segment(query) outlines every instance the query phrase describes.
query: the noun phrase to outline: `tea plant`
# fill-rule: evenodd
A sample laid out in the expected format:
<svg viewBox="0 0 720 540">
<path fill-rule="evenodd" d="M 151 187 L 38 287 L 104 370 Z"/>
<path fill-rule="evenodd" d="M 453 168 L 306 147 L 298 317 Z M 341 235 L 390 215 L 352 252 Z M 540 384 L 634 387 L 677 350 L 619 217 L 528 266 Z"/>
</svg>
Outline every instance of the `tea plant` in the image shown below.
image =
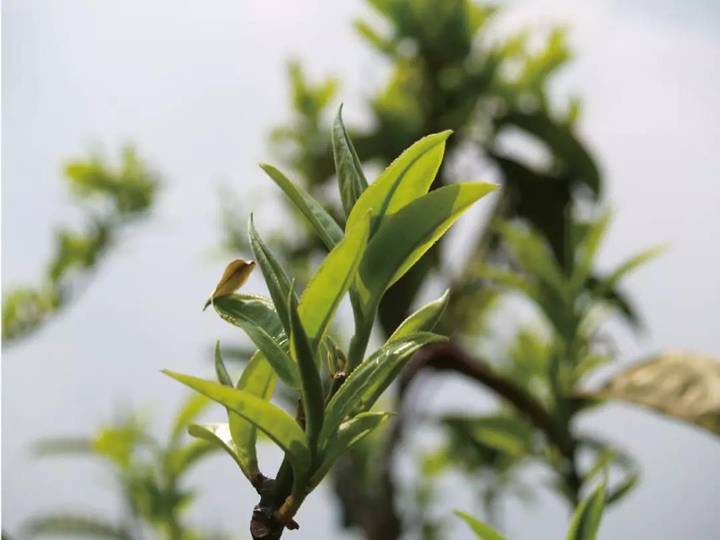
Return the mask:
<svg viewBox="0 0 720 540">
<path fill-rule="evenodd" d="M 218 383 L 167 371 L 168 375 L 227 407 L 228 423 L 190 426 L 189 433 L 222 447 L 235 461 L 261 497 L 253 512 L 250 530 L 254 539 L 279 538 L 285 528 L 298 528 L 294 518 L 306 498 L 330 470 L 338 458 L 388 419 L 391 413 L 370 410 L 412 355 L 425 345 L 445 339 L 431 332 L 446 305 L 446 295 L 408 317 L 378 350 L 366 354 L 381 297 L 390 286 L 401 278 L 471 205 L 495 189 L 493 185 L 478 182 L 450 185 L 427 193 L 442 162 L 448 131 L 424 137 L 401 154 L 371 185 L 367 183 L 357 155 L 338 112 L 332 138 L 340 194 L 347 220 L 344 229 L 315 199 L 271 165 L 261 166 L 305 217 L 329 252 L 299 297 L 295 283 L 261 239 L 250 216 L 249 241 L 271 297 L 228 293 L 244 281 L 244 276 L 234 276 L 233 267 L 245 274 L 249 265 L 234 261 L 209 300 L 219 316 L 243 330 L 258 349 L 236 383 L 228 376 L 218 345 L 216 359 Z M 274 479 L 266 477 L 259 469 L 254 441 L 260 429 L 281 448 L 286 456 Z M 346 351 L 326 334 L 345 295 L 349 295 L 354 317 L 354 333 Z M 299 395 L 295 418 L 270 402 L 276 377 Z"/>
<path fill-rule="evenodd" d="M 50 535 L 71 537 L 108 538 L 119 540 L 136 540 L 145 536 L 144 532 L 150 530 L 159 538 L 170 540 L 222 540 L 225 535 L 197 530 L 187 525 L 184 518 L 195 493 L 186 486 L 186 475 L 199 461 L 217 450 L 216 446 L 201 440 L 186 441 L 185 432 L 189 424 L 204 412 L 209 402 L 204 396 L 193 394 L 178 410 L 167 441 L 163 443 L 150 434 L 145 424 L 133 415 L 103 428 L 91 437 L 68 437 L 41 441 L 37 446 L 37 452 L 43 456 L 71 455 L 96 457 L 111 465 L 124 507 L 121 522 L 97 515 L 90 511 L 62 511 L 29 519 L 24 526 L 24 538 Z"/>
</svg>

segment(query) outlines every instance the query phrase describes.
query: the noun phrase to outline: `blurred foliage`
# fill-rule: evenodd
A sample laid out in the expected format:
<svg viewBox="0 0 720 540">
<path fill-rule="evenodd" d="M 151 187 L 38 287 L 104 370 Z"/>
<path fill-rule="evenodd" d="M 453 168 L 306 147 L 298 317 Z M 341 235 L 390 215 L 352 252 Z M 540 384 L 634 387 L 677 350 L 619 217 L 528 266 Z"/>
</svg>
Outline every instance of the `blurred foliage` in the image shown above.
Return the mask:
<svg viewBox="0 0 720 540">
<path fill-rule="evenodd" d="M 42 283 L 36 287 L 18 287 L 4 295 L 2 319 L 3 346 L 14 343 L 26 337 L 38 329 L 52 316 L 68 305 L 118 239 L 123 229 L 145 217 L 153 206 L 159 186 L 158 180 L 131 148 L 125 148 L 122 153 L 120 165 L 115 169 L 98 157 L 72 162 L 65 167 L 65 175 L 75 204 L 85 217 L 86 225 L 82 232 L 63 227 L 56 231 L 55 254 L 46 267 Z"/>
<path fill-rule="evenodd" d="M 124 507 L 121 521 L 98 515 L 92 511 L 63 511 L 29 518 L 23 528 L 23 539 L 42 536 L 86 538 L 110 538 L 122 540 L 135 540 L 146 537 L 150 531 L 153 537 L 171 540 L 220 540 L 227 537 L 221 534 L 195 530 L 185 523 L 184 516 L 192 503 L 195 493 L 185 485 L 187 473 L 203 458 L 215 451 L 215 446 L 205 441 L 194 439 L 188 442 L 185 432 L 190 423 L 203 413 L 209 401 L 201 395 L 191 395 L 176 413 L 167 442 L 161 442 L 151 435 L 145 423 L 132 415 L 102 428 L 92 437 L 71 437 L 41 440 L 35 449 L 39 456 L 80 456 L 100 459 L 110 467 L 115 477 Z"/>
<path fill-rule="evenodd" d="M 450 302 L 438 329 L 469 351 L 489 342 L 496 353 L 477 360 L 445 346 L 420 357 L 401 385 L 398 420 L 385 433 L 369 440 L 336 466 L 334 483 L 345 526 L 360 528 L 370 540 L 398 539 L 404 532 L 418 538 L 441 538 L 444 525 L 432 516 L 437 478 L 451 467 L 463 471 L 492 519 L 504 494 L 512 493 L 528 500 L 536 491 L 522 482 L 522 465 L 541 462 L 552 472 L 550 484 L 574 507 L 586 487 L 602 469 L 610 469 L 618 480 L 608 487 L 608 502 L 618 501 L 637 483 L 637 464 L 615 445 L 575 431 L 573 422 L 577 415 L 603 403 L 599 397 L 578 392 L 590 375 L 616 358 L 616 352 L 601 323 L 616 315 L 635 331 L 642 327 L 637 311 L 619 285 L 622 277 L 659 253 L 657 248 L 638 255 L 607 274 L 597 271 L 596 257 L 610 217 L 602 211 L 603 178 L 598 164 L 576 129 L 581 107 L 577 98 L 560 103 L 550 98 L 549 87 L 555 75 L 571 58 L 565 30 L 556 28 L 544 33 L 529 29 L 499 36 L 496 23 L 503 15 L 499 5 L 462 0 L 366 0 L 372 12 L 354 23 L 357 33 L 391 68 L 387 83 L 368 98 L 369 128 L 348 130 L 364 164 L 383 167 L 415 139 L 450 128 L 456 133 L 447 140 L 446 160 L 431 189 L 449 184 L 468 172 L 496 175 L 503 187 L 494 197 L 494 209 L 473 228 L 461 260 L 449 262 L 441 242 L 427 253 L 412 270 L 390 288 L 380 305 L 379 318 L 383 334 L 390 335 L 407 316 L 426 282 L 450 288 Z M 332 77 L 316 84 L 308 79 L 299 61 L 288 66 L 293 117 L 271 134 L 274 151 L 295 173 L 300 183 L 342 224 L 343 202 L 330 187 L 335 172 L 333 148 L 326 143 L 330 112 L 338 100 L 340 83 Z M 499 411 L 477 416 L 449 416 L 436 419 L 446 436 L 443 444 L 419 458 L 411 496 L 399 493 L 393 468 L 395 449 L 402 446 L 404 426 L 412 412 L 404 391 L 421 367 L 458 371 L 499 395 Z M 299 270 L 327 249 L 301 218 L 292 235 L 282 234 L 274 240 L 282 258 Z M 520 324 L 509 344 L 490 332 L 494 320 L 501 315 L 509 297 L 536 307 L 536 324 Z M 243 240 L 233 245 L 236 251 L 247 250 Z M 580 467 L 581 457 L 593 465 Z"/>
</svg>

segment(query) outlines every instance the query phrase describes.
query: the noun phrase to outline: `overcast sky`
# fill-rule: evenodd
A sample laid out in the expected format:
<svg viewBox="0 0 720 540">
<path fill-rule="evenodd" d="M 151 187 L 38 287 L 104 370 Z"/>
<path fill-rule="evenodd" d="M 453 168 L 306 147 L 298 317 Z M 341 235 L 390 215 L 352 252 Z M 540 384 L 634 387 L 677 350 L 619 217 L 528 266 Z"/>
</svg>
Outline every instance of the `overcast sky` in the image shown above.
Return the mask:
<svg viewBox="0 0 720 540">
<path fill-rule="evenodd" d="M 128 402 L 148 410 L 162 427 L 184 391 L 157 372 L 164 367 L 195 374 L 209 373 L 205 350 L 216 338 L 231 340 L 235 330 L 197 307 L 218 278 L 225 261 L 213 254 L 218 242 L 218 186 L 231 184 L 239 194 L 267 184 L 255 163 L 269 160 L 266 133 L 289 116 L 284 61 L 292 56 L 305 60 L 313 75 L 337 74 L 344 82 L 341 93 L 349 120 L 363 120 L 363 99 L 382 83 L 388 70 L 348 28 L 353 18 L 365 12 L 360 2 L 267 0 L 263 2 L 139 2 L 6 0 L 3 4 L 2 288 L 36 281 L 51 251 L 53 226 L 75 221 L 60 174 L 63 161 L 100 147 L 113 157 L 122 143 L 131 142 L 162 175 L 165 188 L 153 218 L 126 236 L 80 300 L 30 340 L 2 354 L 2 525 L 12 531 L 33 512 L 78 506 L 117 515 L 109 478 L 102 467 L 70 459 L 35 461 L 28 456 L 28 445 L 42 436 L 90 432 Z M 647 246 L 668 241 L 671 251 L 627 281 L 650 330 L 639 339 L 622 331 L 615 335 L 625 362 L 668 348 L 694 349 L 720 356 L 720 289 L 717 278 L 720 259 L 720 7 L 714 1 L 513 2 L 501 26 L 569 24 L 576 59 L 555 85 L 556 96 L 579 94 L 583 100 L 582 133 L 600 158 L 616 217 L 600 262 L 606 267 Z M 606 516 L 600 539 L 713 540 L 720 530 L 720 442 L 706 434 L 630 407 L 611 406 L 581 422 L 580 428 L 599 433 L 629 449 L 644 467 L 640 488 Z M 197 524 L 245 532 L 255 494 L 224 456 L 202 465 L 193 477 L 203 490 L 192 516 Z M 562 538 L 567 516 L 559 501 L 548 495 L 528 510 L 512 498 L 503 505 L 509 539 Z M 287 536 L 296 540 L 336 537 L 329 495 L 322 489 L 312 495 L 298 517 L 303 528 Z M 486 407 L 487 398 L 461 381 L 439 379 L 427 407 L 461 409 Z M 469 508 L 468 492 L 448 494 L 442 508 Z M 274 216 L 256 216 L 259 226 L 272 227 Z M 248 289 L 263 291 L 259 277 L 254 275 Z M 455 538 L 471 538 L 460 527 Z M 221 419 L 219 407 L 210 418 Z"/>
</svg>

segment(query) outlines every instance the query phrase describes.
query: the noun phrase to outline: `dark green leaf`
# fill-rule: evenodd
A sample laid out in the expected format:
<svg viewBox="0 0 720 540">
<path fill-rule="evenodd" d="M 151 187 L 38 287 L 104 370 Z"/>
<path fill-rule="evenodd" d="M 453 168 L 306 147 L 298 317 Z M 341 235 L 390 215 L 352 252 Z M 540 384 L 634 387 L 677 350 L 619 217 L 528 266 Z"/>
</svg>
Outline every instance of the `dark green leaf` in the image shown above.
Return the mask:
<svg viewBox="0 0 720 540">
<path fill-rule="evenodd" d="M 320 204 L 301 188 L 286 177 L 286 176 L 273 166 L 265 164 L 259 165 L 285 193 L 288 197 L 312 225 L 316 232 L 328 249 L 331 249 L 342 240 L 343 232 L 341 228 L 334 219 Z"/>
<path fill-rule="evenodd" d="M 286 273 L 267 246 L 263 242 L 256 230 L 253 221 L 253 217 L 251 213 L 248 226 L 249 232 L 249 238 L 252 250 L 266 282 L 267 286 L 269 292 L 278 315 L 286 332 L 289 333 L 290 326 L 286 302 L 290 289 L 290 280 Z"/>
<path fill-rule="evenodd" d="M 379 350 L 354 370 L 330 401 L 326 409 L 325 420 L 320 438 L 321 447 L 326 448 L 337 429 L 349 414 L 357 410 L 361 412 L 369 410 L 375 402 L 389 385 L 406 362 L 421 347 L 430 343 L 444 340 L 445 338 L 429 333 L 417 333 L 387 344 Z"/>
<path fill-rule="evenodd" d="M 363 438 L 378 427 L 393 415 L 392 413 L 380 412 L 368 412 L 359 414 L 353 418 L 341 424 L 337 432 L 333 437 L 324 453 L 322 464 L 313 474 L 310 481 L 310 489 L 314 489 L 322 480 L 340 456 L 348 451 Z"/>
<path fill-rule="evenodd" d="M 290 314 L 292 333 L 292 350 L 299 368 L 302 392 L 302 401 L 306 419 L 306 431 L 310 448 L 312 453 L 316 451 L 318 439 L 323 425 L 324 407 L 323 389 L 314 350 L 301 321 L 295 295 L 291 292 L 288 299 L 288 310 Z"/>
<path fill-rule="evenodd" d="M 346 131 L 342 117 L 342 104 L 338 111 L 333 128 L 332 135 L 333 153 L 340 191 L 341 199 L 346 216 L 349 216 L 355 203 L 368 186 L 361 164 L 351 140 Z"/>
<path fill-rule="evenodd" d="M 299 387 L 299 380 L 297 366 L 292 360 L 289 354 L 289 345 L 280 321 L 271 302 L 261 297 L 246 295 L 233 295 L 216 299 L 214 303 L 214 308 L 223 319 L 244 330 L 253 342 L 263 353 L 280 378 L 288 385 L 295 388 Z"/>
<path fill-rule="evenodd" d="M 217 378 L 220 383 L 226 386 L 233 387 L 234 385 L 230 376 L 226 368 L 221 354 L 219 341 L 216 341 L 215 354 L 215 367 Z"/>
</svg>

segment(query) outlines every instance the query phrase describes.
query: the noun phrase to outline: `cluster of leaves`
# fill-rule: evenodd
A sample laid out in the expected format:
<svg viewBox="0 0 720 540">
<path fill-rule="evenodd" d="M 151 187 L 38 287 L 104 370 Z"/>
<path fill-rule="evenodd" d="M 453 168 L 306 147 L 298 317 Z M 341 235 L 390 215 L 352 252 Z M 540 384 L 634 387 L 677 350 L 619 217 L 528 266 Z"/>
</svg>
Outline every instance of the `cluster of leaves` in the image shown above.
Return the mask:
<svg viewBox="0 0 720 540">
<path fill-rule="evenodd" d="M 46 269 L 42 284 L 36 287 L 23 287 L 12 290 L 4 296 L 2 318 L 3 344 L 11 343 L 27 336 L 37 329 L 50 317 L 68 304 L 80 285 L 97 266 L 99 262 L 116 240 L 122 228 L 146 216 L 154 203 L 159 184 L 156 178 L 130 147 L 122 152 L 122 161 L 118 169 L 113 169 L 97 157 L 69 163 L 65 170 L 70 189 L 87 222 L 86 229 L 80 232 L 67 228 L 62 228 L 56 232 L 55 254 Z"/>
<path fill-rule="evenodd" d="M 245 281 L 248 263 L 232 262 L 210 300 L 216 312 L 228 322 L 242 329 L 258 349 L 236 383 L 227 374 L 218 344 L 216 351 L 217 383 L 167 371 L 169 375 L 227 408 L 228 423 L 190 426 L 190 434 L 215 443 L 230 454 L 262 498 L 253 515 L 251 530 L 254 538 L 278 538 L 285 527 L 296 528 L 293 518 L 306 496 L 317 486 L 339 457 L 389 418 L 389 413 L 370 410 L 407 361 L 422 346 L 445 339 L 431 331 L 446 307 L 447 294 L 408 317 L 381 347 L 365 358 L 380 299 L 388 288 L 400 279 L 472 204 L 496 188 L 492 185 L 478 182 L 457 184 L 428 192 L 443 159 L 448 131 L 424 137 L 405 151 L 369 186 L 339 111 L 332 136 L 339 188 L 346 221 L 344 229 L 313 197 L 271 165 L 261 166 L 305 218 L 329 251 L 299 298 L 293 281 L 258 234 L 251 215 L 249 223 L 249 242 L 271 298 L 244 294 L 230 294 L 227 284 L 237 287 Z M 283 450 L 286 458 L 274 480 L 260 474 L 255 447 L 257 429 L 263 432 Z M 350 298 L 356 329 L 346 351 L 327 332 L 346 293 Z M 295 418 L 270 401 L 277 377 L 300 397 Z"/>
<path fill-rule="evenodd" d="M 460 273 L 451 275 L 436 246 L 387 291 L 379 307 L 379 319 L 385 335 L 390 337 L 409 312 L 429 274 L 449 288 L 448 306 L 436 329 L 471 349 L 484 332 L 505 289 L 519 294 L 536 306 L 541 318 L 538 328 L 519 327 L 507 353 L 479 360 L 445 345 L 436 346 L 419 367 L 452 370 L 470 377 L 502 398 L 498 413 L 475 417 L 450 416 L 439 420 L 449 437 L 441 449 L 424 457 L 427 480 L 453 464 L 475 477 L 489 507 L 505 489 L 521 488 L 518 471 L 530 459 L 550 465 L 557 489 L 574 507 L 584 486 L 604 467 L 619 468 L 623 477 L 609 492 L 609 501 L 619 500 L 638 480 L 634 461 L 613 444 L 573 432 L 575 416 L 609 397 L 639 402 L 704 426 L 716 426 L 720 407 L 710 399 L 692 401 L 692 397 L 716 380 L 717 362 L 681 353 L 671 369 L 660 368 L 668 363 L 666 354 L 647 363 L 646 378 L 622 374 L 599 393 L 581 392 L 581 385 L 595 370 L 615 358 L 601 327 L 603 317 L 619 313 L 633 330 L 641 328 L 637 312 L 618 285 L 622 277 L 658 252 L 650 249 L 605 276 L 596 271 L 595 257 L 609 221 L 607 216 L 587 221 L 578 216 L 599 216 L 603 179 L 592 155 L 577 133 L 578 100 L 557 108 L 548 98 L 547 87 L 555 73 L 571 58 L 564 30 L 554 29 L 541 44 L 528 29 L 502 39 L 494 35 L 493 21 L 502 14 L 497 6 L 459 0 L 438 3 L 425 0 L 367 0 L 378 17 L 354 24 L 367 43 L 393 65 L 388 83 L 369 100 L 370 129 L 351 133 L 359 154 L 367 162 L 385 164 L 414 139 L 450 127 L 458 134 L 448 142 L 447 153 L 454 168 L 441 168 L 430 189 L 449 185 L 457 170 L 469 163 L 474 169 L 490 165 L 504 186 L 495 200 L 490 227 L 478 226 Z M 397 509 L 391 462 L 403 432 L 398 426 L 389 436 L 376 438 L 377 449 L 351 453 L 352 465 L 338 469 L 336 484 L 346 524 L 362 528 L 368 538 L 396 538 L 414 526 L 430 539 L 438 529 L 431 523 L 410 523 L 431 514 L 423 507 L 431 503 L 431 481 L 420 481 L 416 507 L 403 516 Z M 284 161 L 297 171 L 311 195 L 321 201 L 333 217 L 342 215 L 346 202 L 327 189 L 337 166 L 336 154 L 325 141 L 323 126 L 340 84 L 332 78 L 315 85 L 306 79 L 299 64 L 292 63 L 290 73 L 294 118 L 273 133 L 273 143 Z M 324 243 L 310 234 L 278 242 L 291 268 L 303 268 Z M 578 455 L 590 453 L 595 465 L 579 471 Z M 342 487 L 356 486 L 351 495 Z M 532 143 L 530 155 L 521 149 Z M 412 367 L 408 379 L 420 370 Z"/>
<path fill-rule="evenodd" d="M 134 415 L 103 428 L 93 437 L 70 437 L 40 441 L 36 451 L 43 456 L 72 455 L 96 457 L 111 465 L 124 506 L 123 518 L 120 522 L 100 516 L 91 511 L 62 511 L 32 518 L 25 524 L 23 537 L 31 538 L 44 535 L 132 540 L 145 536 L 144 531 L 152 530 L 157 537 L 169 540 L 221 540 L 227 536 L 216 533 L 209 533 L 193 529 L 184 522 L 183 516 L 192 502 L 194 492 L 185 486 L 187 473 L 202 459 L 216 450 L 215 446 L 204 441 L 185 438 L 185 430 L 205 410 L 210 400 L 194 393 L 181 407 L 175 417 L 167 442 L 163 443 L 154 438 L 143 423 Z"/>
</svg>

